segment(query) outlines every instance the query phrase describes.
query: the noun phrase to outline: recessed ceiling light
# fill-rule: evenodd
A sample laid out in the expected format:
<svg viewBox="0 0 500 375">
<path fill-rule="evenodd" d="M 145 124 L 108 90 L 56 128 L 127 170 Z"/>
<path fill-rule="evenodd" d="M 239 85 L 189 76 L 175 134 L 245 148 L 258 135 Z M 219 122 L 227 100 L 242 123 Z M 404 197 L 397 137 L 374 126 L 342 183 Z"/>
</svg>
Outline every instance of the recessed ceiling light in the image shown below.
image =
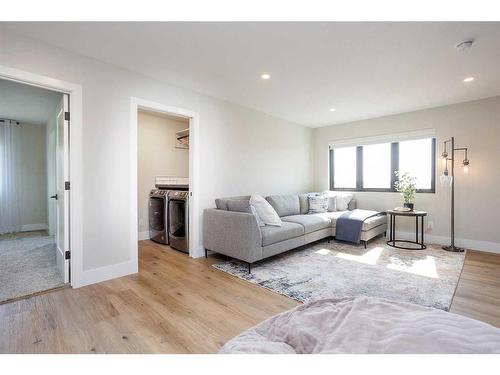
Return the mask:
<svg viewBox="0 0 500 375">
<path fill-rule="evenodd" d="M 336 108 L 330 108 L 330 112 L 335 112 L 336 110 Z"/>
<path fill-rule="evenodd" d="M 467 82 L 466 83 L 474 81 L 474 77 L 465 77 L 467 78 L 463 79 L 463 82 Z"/>
<path fill-rule="evenodd" d="M 261 76 L 261 77 L 263 80 L 267 80 L 271 78 L 269 77 L 271 77 L 269 73 L 263 73 Z"/>
</svg>

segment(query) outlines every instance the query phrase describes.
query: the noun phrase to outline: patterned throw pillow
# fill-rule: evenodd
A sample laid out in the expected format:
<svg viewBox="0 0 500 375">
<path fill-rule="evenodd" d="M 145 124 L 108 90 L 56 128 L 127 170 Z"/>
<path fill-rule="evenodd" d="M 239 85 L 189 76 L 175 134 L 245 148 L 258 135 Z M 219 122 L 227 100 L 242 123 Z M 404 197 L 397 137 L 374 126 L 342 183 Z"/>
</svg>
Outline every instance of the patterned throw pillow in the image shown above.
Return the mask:
<svg viewBox="0 0 500 375">
<path fill-rule="evenodd" d="M 320 194 L 316 195 L 309 195 L 308 199 L 309 201 L 309 209 L 308 213 L 310 214 L 317 213 L 323 213 L 328 211 L 328 196 L 323 194 L 319 195 Z"/>
</svg>

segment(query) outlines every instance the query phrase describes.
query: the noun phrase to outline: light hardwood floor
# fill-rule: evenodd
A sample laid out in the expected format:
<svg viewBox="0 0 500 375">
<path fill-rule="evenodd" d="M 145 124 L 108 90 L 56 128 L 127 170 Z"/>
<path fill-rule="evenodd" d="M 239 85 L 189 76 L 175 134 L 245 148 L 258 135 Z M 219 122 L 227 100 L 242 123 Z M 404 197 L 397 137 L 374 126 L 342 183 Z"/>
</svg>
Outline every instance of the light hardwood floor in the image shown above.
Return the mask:
<svg viewBox="0 0 500 375">
<path fill-rule="evenodd" d="M 143 240 L 140 244 L 140 270 L 138 274 L 78 289 L 65 289 L 6 304 L 0 305 L 0 352 L 19 353 L 214 353 L 229 339 L 246 329 L 273 315 L 296 306 L 298 302 L 233 277 L 209 266 L 220 259 L 216 257 L 194 260 L 181 253 Z M 470 251 L 466 257 L 466 261 L 452 306 L 451 311 L 485 321 L 500 327 L 500 256 Z"/>
</svg>

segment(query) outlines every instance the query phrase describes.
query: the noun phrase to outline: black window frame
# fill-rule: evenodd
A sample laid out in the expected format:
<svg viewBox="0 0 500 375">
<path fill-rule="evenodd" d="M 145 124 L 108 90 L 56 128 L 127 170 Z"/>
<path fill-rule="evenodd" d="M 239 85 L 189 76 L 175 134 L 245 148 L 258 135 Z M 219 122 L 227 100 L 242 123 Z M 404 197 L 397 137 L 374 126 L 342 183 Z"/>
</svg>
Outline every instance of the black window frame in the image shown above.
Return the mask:
<svg viewBox="0 0 500 375">
<path fill-rule="evenodd" d="M 399 142 L 391 142 L 391 175 L 390 188 L 363 188 L 363 145 L 356 146 L 356 188 L 335 188 L 334 183 L 334 148 L 330 148 L 329 153 L 329 180 L 330 190 L 340 191 L 363 192 L 397 192 L 394 186 L 397 180 L 395 173 L 399 168 Z M 431 151 L 431 189 L 417 189 L 417 193 L 435 193 L 436 171 L 436 138 L 432 136 Z"/>
</svg>

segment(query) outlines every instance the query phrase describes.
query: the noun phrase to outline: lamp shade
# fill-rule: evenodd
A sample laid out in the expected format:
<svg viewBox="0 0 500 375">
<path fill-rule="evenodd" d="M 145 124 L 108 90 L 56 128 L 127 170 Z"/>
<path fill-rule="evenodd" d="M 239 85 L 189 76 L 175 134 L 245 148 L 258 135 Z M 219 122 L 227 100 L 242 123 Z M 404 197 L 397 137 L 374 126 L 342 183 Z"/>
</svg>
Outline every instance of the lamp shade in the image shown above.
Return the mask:
<svg viewBox="0 0 500 375">
<path fill-rule="evenodd" d="M 448 174 L 443 173 L 440 177 L 440 180 L 441 186 L 446 187 L 447 187 L 451 186 L 453 177 Z"/>
</svg>

